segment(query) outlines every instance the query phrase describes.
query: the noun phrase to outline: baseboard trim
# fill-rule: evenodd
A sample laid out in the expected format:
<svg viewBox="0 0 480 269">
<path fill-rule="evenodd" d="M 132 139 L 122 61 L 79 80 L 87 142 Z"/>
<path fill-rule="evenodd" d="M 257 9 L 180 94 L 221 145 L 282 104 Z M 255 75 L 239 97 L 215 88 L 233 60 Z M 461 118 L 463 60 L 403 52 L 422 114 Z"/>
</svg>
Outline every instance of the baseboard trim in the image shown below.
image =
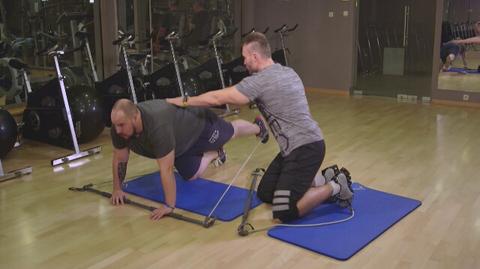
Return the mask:
<svg viewBox="0 0 480 269">
<path fill-rule="evenodd" d="M 480 108 L 480 103 L 468 102 L 456 101 L 448 100 L 436 99 L 432 99 L 431 103 L 435 105 L 441 105 L 456 106 L 465 107 Z"/>
<path fill-rule="evenodd" d="M 350 94 L 348 90 L 334 89 L 315 88 L 311 87 L 306 87 L 306 91 L 309 93 L 313 93 L 316 92 L 324 94 L 339 96 L 346 96 L 346 97 L 350 96 Z"/>
</svg>

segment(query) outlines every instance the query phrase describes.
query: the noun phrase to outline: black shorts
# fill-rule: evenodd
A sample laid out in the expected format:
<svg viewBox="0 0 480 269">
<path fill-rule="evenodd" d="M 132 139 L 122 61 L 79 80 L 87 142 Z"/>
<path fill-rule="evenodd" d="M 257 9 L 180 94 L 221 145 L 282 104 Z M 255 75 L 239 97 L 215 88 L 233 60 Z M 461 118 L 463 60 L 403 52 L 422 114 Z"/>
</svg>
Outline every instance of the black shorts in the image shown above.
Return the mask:
<svg viewBox="0 0 480 269">
<path fill-rule="evenodd" d="M 177 170 L 184 179 L 189 179 L 193 177 L 198 170 L 204 153 L 210 151 L 214 151 L 219 149 L 230 140 L 234 133 L 234 129 L 231 123 L 224 120 L 214 114 L 207 118 L 204 128 L 194 145 L 181 155 L 175 158 L 175 166 Z"/>
<path fill-rule="evenodd" d="M 284 157 L 279 153 L 271 163 L 267 169 L 259 184 L 257 194 L 262 201 L 268 203 L 272 203 L 275 190 L 290 190 L 292 201 L 296 204 L 308 190 L 312 186 L 312 182 L 324 159 L 325 153 L 325 144 L 323 140 L 304 145 L 293 150 L 288 156 Z"/>
</svg>

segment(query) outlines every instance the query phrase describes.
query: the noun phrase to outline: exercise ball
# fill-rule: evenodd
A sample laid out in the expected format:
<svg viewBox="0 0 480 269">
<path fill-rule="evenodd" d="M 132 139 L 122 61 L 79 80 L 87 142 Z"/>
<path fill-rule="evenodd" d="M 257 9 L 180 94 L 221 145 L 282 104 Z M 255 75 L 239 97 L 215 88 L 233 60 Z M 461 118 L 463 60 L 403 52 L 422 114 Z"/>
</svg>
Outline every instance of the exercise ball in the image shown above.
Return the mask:
<svg viewBox="0 0 480 269">
<path fill-rule="evenodd" d="M 0 159 L 3 159 L 7 154 L 14 146 L 17 138 L 17 125 L 15 120 L 7 110 L 0 109 Z"/>
<path fill-rule="evenodd" d="M 83 85 L 78 85 L 69 88 L 68 93 L 69 97 L 69 101 L 77 137 L 79 143 L 83 143 L 88 142 L 96 138 L 103 130 L 105 126 L 104 115 L 104 111 L 101 99 L 97 92 L 93 88 Z"/>
</svg>

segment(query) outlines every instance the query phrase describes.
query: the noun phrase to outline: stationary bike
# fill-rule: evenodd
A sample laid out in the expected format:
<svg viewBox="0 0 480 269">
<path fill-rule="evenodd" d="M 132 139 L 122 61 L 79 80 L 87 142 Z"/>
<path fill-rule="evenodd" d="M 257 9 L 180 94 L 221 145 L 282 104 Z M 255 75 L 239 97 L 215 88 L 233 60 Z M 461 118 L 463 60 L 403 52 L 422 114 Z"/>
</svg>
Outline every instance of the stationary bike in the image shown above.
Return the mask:
<svg viewBox="0 0 480 269">
<path fill-rule="evenodd" d="M 23 115 L 24 128 L 23 133 L 23 137 L 63 147 L 74 149 L 74 153 L 69 155 L 58 158 L 51 161 L 52 166 L 62 164 L 95 154 L 101 151 L 100 145 L 81 152 L 78 144 L 88 142 L 96 138 L 103 130 L 105 125 L 103 118 L 104 112 L 99 98 L 95 91 L 87 86 L 83 85 L 65 86 L 64 79 L 60 65 L 59 58 L 66 54 L 73 52 L 73 50 L 66 52 L 57 45 L 45 53 L 45 54 L 53 58 L 57 76 L 42 87 L 28 94 L 27 106 Z M 28 76 L 24 76 L 27 81 Z"/>
</svg>

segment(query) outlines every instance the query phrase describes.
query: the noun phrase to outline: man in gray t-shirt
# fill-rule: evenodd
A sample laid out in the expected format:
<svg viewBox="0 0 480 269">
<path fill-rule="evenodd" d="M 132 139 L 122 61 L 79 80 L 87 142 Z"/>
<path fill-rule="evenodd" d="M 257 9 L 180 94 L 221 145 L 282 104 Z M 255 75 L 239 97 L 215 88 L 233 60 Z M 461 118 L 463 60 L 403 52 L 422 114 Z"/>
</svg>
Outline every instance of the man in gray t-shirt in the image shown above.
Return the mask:
<svg viewBox="0 0 480 269">
<path fill-rule="evenodd" d="M 174 175 L 174 166 L 185 179 L 194 179 L 200 176 L 212 161 L 219 163 L 225 162 L 226 156 L 223 150 L 223 145 L 231 139 L 236 137 L 253 134 L 264 137 L 266 128 L 262 122 L 250 123 L 244 120 L 236 120 L 228 123 L 207 108 L 180 108 L 167 103 L 163 100 L 151 100 L 136 105 L 126 99 L 121 99 L 115 103 L 111 115 L 112 124 L 111 135 L 114 148 L 113 159 L 113 183 L 112 204 L 123 204 L 124 193 L 121 188 L 121 184 L 125 178 L 126 168 L 130 150 L 147 158 L 155 159 L 159 167 L 162 185 L 164 191 L 165 205 L 153 211 L 151 218 L 157 220 L 174 210 L 176 199 L 176 187 Z"/>
<path fill-rule="evenodd" d="M 274 63 L 271 57 L 271 50 L 267 39 L 262 33 L 254 32 L 245 38 L 242 51 L 246 68 L 252 75 L 244 79 L 236 85 L 221 90 L 213 91 L 194 97 L 189 97 L 186 102 L 179 98 L 167 99 L 168 102 L 181 106 L 212 106 L 224 104 L 231 104 L 244 105 L 252 101 L 256 103 L 260 111 L 266 120 L 280 148 L 280 152 L 271 163 L 265 173 L 258 187 L 257 194 L 262 201 L 272 204 L 273 217 L 282 221 L 288 221 L 305 215 L 311 210 L 331 197 L 344 206 L 349 206 L 353 197 L 349 175 L 347 169 L 328 169 L 333 171 L 333 175 L 326 178 L 321 175 L 315 176 L 325 156 L 325 145 L 322 132 L 310 113 L 303 83 L 299 77 L 293 69 Z"/>
</svg>

